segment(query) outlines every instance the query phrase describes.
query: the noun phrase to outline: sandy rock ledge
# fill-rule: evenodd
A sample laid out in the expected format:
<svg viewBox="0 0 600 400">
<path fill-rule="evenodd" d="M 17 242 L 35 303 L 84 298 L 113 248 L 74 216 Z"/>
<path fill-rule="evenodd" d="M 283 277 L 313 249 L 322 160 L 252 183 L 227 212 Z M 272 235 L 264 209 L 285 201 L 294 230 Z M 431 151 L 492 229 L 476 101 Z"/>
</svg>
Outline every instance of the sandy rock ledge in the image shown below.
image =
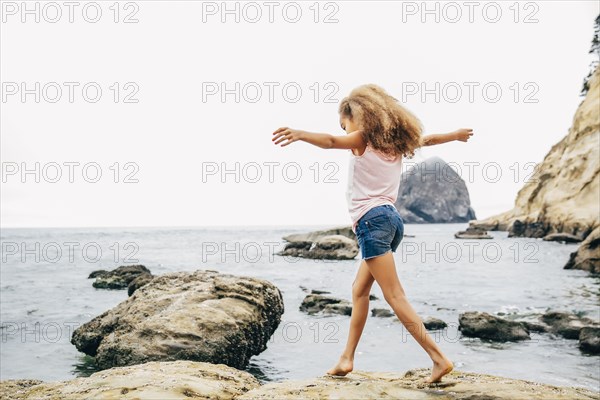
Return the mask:
<svg viewBox="0 0 600 400">
<path fill-rule="evenodd" d="M 38 381 L 25 380 L 0 382 L 0 399 L 30 400 L 71 399 L 77 400 L 90 399 L 237 399 L 241 400 L 292 399 L 406 399 L 467 400 L 538 399 L 543 400 L 600 399 L 600 395 L 586 389 L 571 387 L 561 387 L 521 380 L 454 370 L 444 378 L 442 383 L 429 385 L 423 381 L 431 374 L 428 368 L 410 370 L 405 373 L 353 371 L 345 377 L 335 378 L 324 376 L 308 379 L 277 382 L 261 385 L 251 374 L 224 365 L 186 361 L 154 362 L 128 367 L 120 367 L 96 373 L 87 378 L 79 378 L 62 382 L 37 383 Z"/>
<path fill-rule="evenodd" d="M 133 366 L 113 368 L 109 370 L 97 372 L 85 378 L 78 378 L 66 381 L 37 383 L 29 380 L 10 380 L 0 382 L 0 400 L 19 400 L 98 399 L 155 399 L 232 399 L 252 389 L 259 387 L 259 383 L 251 374 L 220 364 L 186 361 L 174 361 L 172 362 L 150 362 Z"/>
</svg>

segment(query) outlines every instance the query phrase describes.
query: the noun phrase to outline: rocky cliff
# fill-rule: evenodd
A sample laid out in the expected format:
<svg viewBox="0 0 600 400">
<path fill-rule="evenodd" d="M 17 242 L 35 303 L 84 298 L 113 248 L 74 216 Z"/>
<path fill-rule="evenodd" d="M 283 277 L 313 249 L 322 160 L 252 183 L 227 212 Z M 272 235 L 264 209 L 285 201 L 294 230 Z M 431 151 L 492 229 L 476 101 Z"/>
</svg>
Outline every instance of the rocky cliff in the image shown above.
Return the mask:
<svg viewBox="0 0 600 400">
<path fill-rule="evenodd" d="M 575 235 L 583 239 L 595 228 L 600 225 L 600 153 L 600 68 L 597 68 L 590 82 L 590 88 L 585 98 L 578 107 L 567 135 L 559 142 L 553 146 L 537 169 L 533 177 L 518 193 L 513 209 L 486 219 L 477 221 L 470 221 L 471 226 L 491 230 L 509 230 L 509 236 L 542 237 L 554 233 L 567 233 Z"/>
</svg>

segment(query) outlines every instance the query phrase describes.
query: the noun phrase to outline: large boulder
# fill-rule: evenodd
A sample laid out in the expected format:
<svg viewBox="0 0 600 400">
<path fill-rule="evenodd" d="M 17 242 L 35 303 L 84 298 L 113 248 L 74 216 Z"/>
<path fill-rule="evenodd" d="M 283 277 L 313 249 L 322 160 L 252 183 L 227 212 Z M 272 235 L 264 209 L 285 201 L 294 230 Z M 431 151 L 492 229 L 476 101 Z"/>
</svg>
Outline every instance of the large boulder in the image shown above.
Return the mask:
<svg viewBox="0 0 600 400">
<path fill-rule="evenodd" d="M 135 291 L 132 296 L 74 331 L 71 341 L 79 350 L 95 358 L 97 366 L 102 369 L 118 366 L 124 366 L 156 361 L 190 360 L 225 364 L 237 368 L 246 368 L 251 356 L 259 354 L 266 349 L 268 340 L 277 328 L 284 310 L 282 295 L 278 288 L 269 282 L 254 278 L 223 274 L 210 270 L 199 270 L 192 272 L 176 272 L 158 276 Z"/>
<path fill-rule="evenodd" d="M 395 205 L 405 223 L 454 223 L 467 222 L 475 218 L 475 213 L 470 204 L 470 197 L 464 180 L 444 161 L 438 157 L 432 157 L 415 165 L 402 174 L 400 188 Z"/>
<path fill-rule="evenodd" d="M 482 220 L 469 222 L 472 226 L 476 226 L 489 230 L 508 230 L 511 237 L 532 237 L 541 238 L 553 233 L 569 234 L 579 238 L 584 238 L 600 224 L 599 214 L 600 194 L 600 112 L 600 68 L 597 68 L 590 81 L 590 88 L 585 98 L 580 104 L 573 118 L 572 125 L 564 138 L 552 147 L 542 162 L 536 168 L 536 172 L 518 193 L 513 209 Z"/>
<path fill-rule="evenodd" d="M 90 376 L 65 381 L 49 382 L 22 380 L 9 380 L 0 382 L 0 399 L 13 400 L 54 400 L 62 399 L 77 400 L 100 399 L 167 399 L 171 400 L 206 399 L 234 399 L 247 392 L 260 386 L 258 380 L 250 374 L 222 364 L 186 361 L 173 361 L 171 362 L 150 362 L 133 366 L 115 368 L 94 373 Z"/>
<path fill-rule="evenodd" d="M 438 318 L 437 318 L 429 316 L 423 319 L 422 320 L 422 321 L 426 329 L 432 331 L 445 329 L 448 326 L 446 322 Z M 394 315 L 393 321 L 398 323 L 402 322 L 395 316 Z"/>
<path fill-rule="evenodd" d="M 570 258 L 564 268 L 567 269 L 578 269 L 588 271 L 592 273 L 600 273 L 600 226 L 597 226 L 586 238 L 579 247 L 578 250 L 570 254 Z"/>
</svg>

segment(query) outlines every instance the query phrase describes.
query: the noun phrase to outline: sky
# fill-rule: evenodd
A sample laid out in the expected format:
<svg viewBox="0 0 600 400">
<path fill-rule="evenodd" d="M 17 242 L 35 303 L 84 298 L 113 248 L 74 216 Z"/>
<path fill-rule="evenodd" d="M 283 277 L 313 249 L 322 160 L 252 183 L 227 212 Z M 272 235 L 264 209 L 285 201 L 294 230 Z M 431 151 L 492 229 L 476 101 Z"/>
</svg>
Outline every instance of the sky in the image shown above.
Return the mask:
<svg viewBox="0 0 600 400">
<path fill-rule="evenodd" d="M 434 155 L 451 164 L 465 181 L 478 219 L 511 209 L 518 191 L 551 148 L 566 135 L 582 97 L 578 94 L 593 58 L 589 52 L 594 20 L 600 11 L 598 1 L 474 2 L 401 2 L 369 1 L 306 2 L 228 2 L 168 1 L 102 2 L 78 2 L 71 8 L 62 2 L 3 2 L 0 32 L 0 155 L 2 166 L 0 226 L 10 227 L 350 225 L 345 197 L 349 151 L 322 149 L 300 141 L 284 147 L 272 144 L 272 132 L 283 126 L 314 132 L 342 135 L 337 112 L 338 102 L 357 86 L 371 82 L 383 87 L 421 120 L 428 134 L 471 128 L 475 134 L 468 143 L 456 142 L 420 149 L 413 160 L 404 159 L 404 168 Z"/>
</svg>

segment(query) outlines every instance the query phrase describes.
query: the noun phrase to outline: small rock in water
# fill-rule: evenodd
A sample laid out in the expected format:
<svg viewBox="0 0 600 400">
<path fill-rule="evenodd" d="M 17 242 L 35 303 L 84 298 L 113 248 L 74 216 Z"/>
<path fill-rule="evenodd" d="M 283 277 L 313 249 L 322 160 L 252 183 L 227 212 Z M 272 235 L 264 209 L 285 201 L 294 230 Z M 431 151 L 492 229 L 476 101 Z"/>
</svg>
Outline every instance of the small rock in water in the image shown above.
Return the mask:
<svg viewBox="0 0 600 400">
<path fill-rule="evenodd" d="M 327 305 L 323 310 L 324 315 L 325 314 L 338 314 L 342 315 L 351 316 L 352 310 L 352 304 L 348 302 L 344 301 L 339 303 L 331 304 Z"/>
<path fill-rule="evenodd" d="M 600 274 L 600 226 L 598 226 L 587 236 L 576 251 L 571 253 L 568 261 L 564 268 L 565 269 L 580 269 L 595 274 Z"/>
<path fill-rule="evenodd" d="M 600 327 L 583 327 L 580 332 L 579 337 L 579 347 L 582 352 L 589 354 L 596 355 L 600 354 Z"/>
<path fill-rule="evenodd" d="M 354 259 L 358 253 L 358 245 L 356 236 L 350 226 L 346 226 L 325 230 L 316 231 L 303 234 L 293 234 L 282 237 L 287 242 L 283 250 L 276 255 L 307 258 L 312 259 L 343 260 L 347 260 Z"/>
<path fill-rule="evenodd" d="M 423 322 L 427 330 L 438 330 L 443 329 L 447 327 L 447 323 L 440 319 L 432 317 L 427 317 Z"/>
<path fill-rule="evenodd" d="M 314 242 L 308 241 L 298 241 L 287 243 L 282 251 L 276 254 L 283 256 L 299 257 L 313 259 L 342 260 L 350 260 L 355 258 L 358 253 L 358 245 L 357 241 L 348 238 L 342 235 L 331 235 L 321 237 Z"/>
<path fill-rule="evenodd" d="M 466 336 L 501 342 L 525 340 L 530 338 L 528 330 L 519 322 L 511 321 L 496 317 L 488 313 L 482 312 L 471 311 L 459 314 L 459 330 Z"/>
<path fill-rule="evenodd" d="M 325 314 L 332 314 L 351 315 L 352 305 L 349 301 L 319 294 L 310 294 L 305 297 L 300 306 L 299 309 L 310 314 L 315 314 L 322 311 Z"/>
<path fill-rule="evenodd" d="M 543 238 L 544 241 L 553 241 L 565 243 L 577 243 L 582 241 L 582 238 L 578 236 L 572 234 L 566 233 L 553 233 L 545 236 Z"/>
<path fill-rule="evenodd" d="M 465 231 L 460 231 L 455 234 L 455 238 L 462 239 L 492 239 L 492 236 L 489 235 L 486 230 L 481 229 L 476 227 L 469 226 Z"/>
<path fill-rule="evenodd" d="M 391 317 L 395 315 L 394 313 L 387 309 L 381 308 L 374 308 L 371 310 L 373 318 L 374 317 L 379 317 L 386 318 Z"/>
<path fill-rule="evenodd" d="M 92 272 L 88 277 L 88 279 L 92 278 L 96 279 L 92 287 L 103 289 L 125 289 L 136 278 L 140 275 L 145 274 L 152 276 L 149 269 L 142 265 L 124 265 L 126 266 L 121 266 L 111 271 L 100 270 Z"/>
<path fill-rule="evenodd" d="M 550 332 L 549 331 L 549 327 L 546 325 L 536 323 L 527 321 L 517 321 L 524 325 L 527 330 L 531 332 L 542 333 Z"/>
<path fill-rule="evenodd" d="M 580 331 L 585 327 L 599 327 L 598 323 L 586 317 L 580 317 L 574 314 L 558 311 L 549 311 L 540 317 L 541 321 L 550 326 L 550 332 L 557 334 L 568 339 L 579 339 Z"/>
</svg>

